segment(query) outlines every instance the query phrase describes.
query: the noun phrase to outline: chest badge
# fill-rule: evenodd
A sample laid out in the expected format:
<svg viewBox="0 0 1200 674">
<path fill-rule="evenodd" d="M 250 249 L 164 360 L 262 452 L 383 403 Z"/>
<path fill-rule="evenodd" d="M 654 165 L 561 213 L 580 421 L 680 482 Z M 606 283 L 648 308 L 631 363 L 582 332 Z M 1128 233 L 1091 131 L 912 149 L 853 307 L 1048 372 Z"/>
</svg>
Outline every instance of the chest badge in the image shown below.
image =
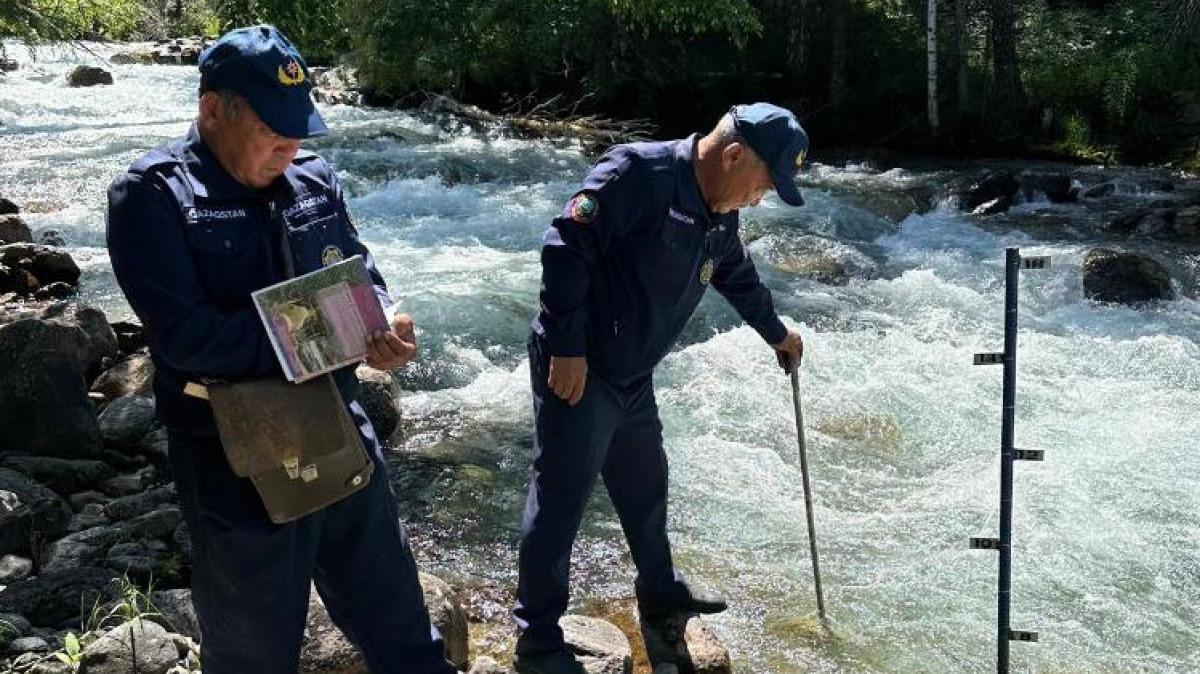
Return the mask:
<svg viewBox="0 0 1200 674">
<path fill-rule="evenodd" d="M 587 224 L 593 221 L 597 215 L 599 210 L 599 202 L 593 195 L 585 192 L 581 192 L 573 197 L 568 203 L 565 210 L 567 217 L 580 224 Z"/>
<path fill-rule="evenodd" d="M 336 246 L 331 245 L 324 248 L 321 255 L 322 264 L 327 267 L 342 261 L 344 256 L 341 250 Z"/>
<path fill-rule="evenodd" d="M 714 263 L 711 258 L 704 261 L 699 273 L 699 280 L 702 285 L 707 285 L 711 280 L 714 270 Z"/>
</svg>

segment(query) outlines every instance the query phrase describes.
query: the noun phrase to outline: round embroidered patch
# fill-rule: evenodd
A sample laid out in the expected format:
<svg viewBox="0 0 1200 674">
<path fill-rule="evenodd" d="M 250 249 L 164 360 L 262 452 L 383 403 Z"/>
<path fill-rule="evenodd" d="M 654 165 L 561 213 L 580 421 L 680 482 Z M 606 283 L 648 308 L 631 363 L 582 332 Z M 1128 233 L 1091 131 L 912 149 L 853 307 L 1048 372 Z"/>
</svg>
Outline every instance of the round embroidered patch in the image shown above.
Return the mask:
<svg viewBox="0 0 1200 674">
<path fill-rule="evenodd" d="M 714 263 L 712 259 L 707 259 L 702 266 L 699 275 L 699 280 L 702 285 L 707 285 L 711 280 L 714 270 Z"/>
<path fill-rule="evenodd" d="M 327 267 L 342 261 L 343 259 L 343 253 L 338 247 L 331 245 L 323 249 L 321 257 L 322 264 Z"/>
<path fill-rule="evenodd" d="M 594 196 L 588 193 L 579 193 L 572 198 L 568 203 L 565 210 L 566 216 L 578 223 L 583 224 L 587 224 L 593 221 L 598 214 L 599 208 L 599 202 Z"/>
</svg>

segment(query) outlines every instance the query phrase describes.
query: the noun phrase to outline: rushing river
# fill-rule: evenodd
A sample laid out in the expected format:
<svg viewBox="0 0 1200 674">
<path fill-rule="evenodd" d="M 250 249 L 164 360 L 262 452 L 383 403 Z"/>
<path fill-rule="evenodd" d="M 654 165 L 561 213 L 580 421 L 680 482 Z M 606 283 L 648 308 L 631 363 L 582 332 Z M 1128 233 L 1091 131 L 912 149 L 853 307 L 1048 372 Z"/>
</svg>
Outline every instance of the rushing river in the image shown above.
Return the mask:
<svg viewBox="0 0 1200 674">
<path fill-rule="evenodd" d="M 1122 207 L 1174 196 L 1154 190 L 1151 171 L 1093 169 L 1082 174 L 1092 181 L 1116 180 L 1117 194 L 1100 204 L 1059 206 L 1035 199 L 991 221 L 963 215 L 943 200 L 927 214 L 889 220 L 878 205 L 924 187 L 939 193 L 976 166 L 816 162 L 801 175 L 808 206 L 792 210 L 773 199 L 743 213 L 744 230 L 782 315 L 805 335 L 807 352 L 801 379 L 826 601 L 839 638 L 816 642 L 796 621 L 815 612 L 789 384 L 766 345 L 712 292 L 655 376 L 672 476 L 670 530 L 678 561 L 695 582 L 726 594 L 733 608 L 711 621 L 742 673 L 831 672 L 993 672 L 996 565 L 995 553 L 967 550 L 968 537 L 997 535 L 1001 370 L 971 365 L 973 353 L 1002 349 L 1004 247 L 1054 258 L 1051 270 L 1024 273 L 1021 289 L 1016 445 L 1046 450 L 1046 462 L 1016 465 L 1013 626 L 1040 631 L 1041 643 L 1012 645 L 1014 672 L 1200 672 L 1200 303 L 1196 298 L 1198 257 L 1163 245 L 1146 249 L 1173 269 L 1178 298 L 1139 309 L 1096 304 L 1083 298 L 1080 270 L 1095 224 Z M 434 116 L 333 106 L 322 109 L 334 134 L 308 145 L 332 161 L 347 187 L 349 207 L 395 294 L 420 325 L 421 361 L 403 372 L 405 421 L 394 456 L 418 555 L 424 566 L 458 583 L 497 590 L 487 609 L 501 618 L 515 575 L 515 540 L 530 454 L 531 416 L 524 342 L 537 303 L 540 235 L 590 166 L 578 142 L 515 139 Z M 56 229 L 84 271 L 82 298 L 117 320 L 132 317 L 113 279 L 104 247 L 104 190 L 115 175 L 149 148 L 184 133 L 195 112 L 198 78 L 192 66 L 111 66 L 116 85 L 67 89 L 64 74 L 87 53 L 8 46 L 22 68 L 0 77 L 0 193 L 22 205 L 35 235 Z M 574 556 L 575 600 L 628 597 L 633 573 L 615 516 L 599 491 Z M 850 282 L 832 286 L 796 273 L 815 257 L 844 269 Z"/>
</svg>

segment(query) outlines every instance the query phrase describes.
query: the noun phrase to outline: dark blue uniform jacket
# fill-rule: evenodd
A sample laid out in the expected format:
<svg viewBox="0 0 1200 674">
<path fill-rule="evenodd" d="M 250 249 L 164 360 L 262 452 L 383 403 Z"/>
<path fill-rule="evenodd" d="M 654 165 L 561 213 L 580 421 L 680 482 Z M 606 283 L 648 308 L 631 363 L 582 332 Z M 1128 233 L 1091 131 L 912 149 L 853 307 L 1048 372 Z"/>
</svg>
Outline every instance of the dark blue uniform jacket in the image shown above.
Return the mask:
<svg viewBox="0 0 1200 674">
<path fill-rule="evenodd" d="M 231 380 L 276 374 L 282 377 L 281 368 L 249 293 L 286 279 L 279 236 L 288 233 L 296 275 L 317 269 L 325 262 L 362 254 L 381 301 L 388 307 L 392 303 L 372 258 L 360 241 L 346 210 L 338 180 L 324 160 L 303 150 L 270 189 L 260 192 L 237 183 L 219 164 L 194 126 L 186 137 L 149 153 L 110 186 L 107 236 L 111 262 L 120 286 L 145 329 L 156 371 L 154 385 L 158 415 L 169 428 L 196 433 L 216 433 L 209 402 L 183 394 L 185 383 L 205 379 Z M 344 399 L 352 402 L 358 386 L 351 366 L 334 373 Z"/>
<path fill-rule="evenodd" d="M 622 145 L 610 149 L 587 176 L 580 194 L 591 196 L 597 208 L 592 216 L 580 216 L 574 199 L 546 233 L 542 253 L 543 281 L 540 297 L 541 308 L 533 327 L 548 343 L 552 356 L 588 356 L 589 367 L 615 385 L 624 386 L 650 373 L 672 347 L 710 282 L 735 308 L 743 319 L 771 345 L 782 341 L 788 334 L 739 236 L 739 213 L 711 214 L 703 200 L 694 171 L 695 136 L 683 140 Z"/>
</svg>

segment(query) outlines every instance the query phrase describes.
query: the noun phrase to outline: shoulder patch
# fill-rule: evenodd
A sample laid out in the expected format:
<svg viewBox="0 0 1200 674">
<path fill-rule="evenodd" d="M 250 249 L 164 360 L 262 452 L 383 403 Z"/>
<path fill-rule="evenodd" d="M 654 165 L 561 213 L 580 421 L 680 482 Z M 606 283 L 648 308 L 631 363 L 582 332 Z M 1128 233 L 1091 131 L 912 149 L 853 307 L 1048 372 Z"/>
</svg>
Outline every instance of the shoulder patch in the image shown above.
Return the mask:
<svg viewBox="0 0 1200 674">
<path fill-rule="evenodd" d="M 567 204 L 564 210 L 564 216 L 580 224 L 589 224 L 598 216 L 600 205 L 598 200 L 595 195 L 589 192 L 580 192 L 573 197 Z"/>
</svg>

